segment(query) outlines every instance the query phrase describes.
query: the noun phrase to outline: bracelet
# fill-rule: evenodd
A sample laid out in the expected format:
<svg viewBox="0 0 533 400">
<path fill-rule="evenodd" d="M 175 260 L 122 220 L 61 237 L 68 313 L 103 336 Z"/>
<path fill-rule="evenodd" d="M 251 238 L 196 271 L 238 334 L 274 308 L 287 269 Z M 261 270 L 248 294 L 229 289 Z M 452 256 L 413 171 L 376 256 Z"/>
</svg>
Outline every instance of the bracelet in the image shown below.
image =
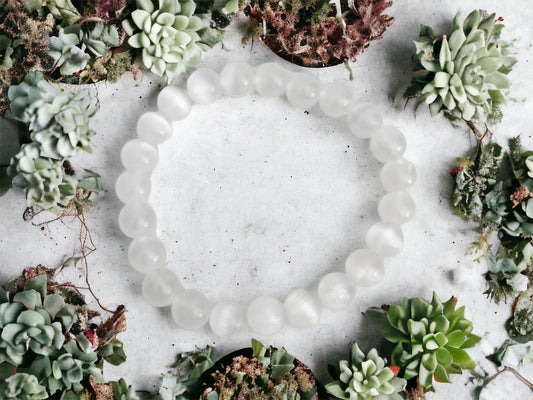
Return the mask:
<svg viewBox="0 0 533 400">
<path fill-rule="evenodd" d="M 142 286 L 143 297 L 155 307 L 171 307 L 172 316 L 179 327 L 192 330 L 199 329 L 208 323 L 216 336 L 225 337 L 248 326 L 254 332 L 271 335 L 279 331 L 286 321 L 292 326 L 303 329 L 311 328 L 319 323 L 321 308 L 336 310 L 347 309 L 353 299 L 355 286 L 366 287 L 376 285 L 382 280 L 385 272 L 384 259 L 402 252 L 404 242 L 401 226 L 414 216 L 415 202 L 408 192 L 416 180 L 416 170 L 413 164 L 402 157 L 406 148 L 406 138 L 396 127 L 382 125 L 382 116 L 375 106 L 367 103 L 357 103 L 351 85 L 341 81 L 325 84 L 309 72 L 290 72 L 277 63 L 265 63 L 255 68 L 245 63 L 236 62 L 226 65 L 219 74 L 212 69 L 200 68 L 193 72 L 187 80 L 185 89 L 168 85 L 159 94 L 157 100 L 158 112 L 145 112 L 137 121 L 138 137 L 126 143 L 120 154 L 125 170 L 116 181 L 116 194 L 125 205 L 119 213 L 119 225 L 124 234 L 133 239 L 128 250 L 129 265 L 145 275 Z M 251 94 L 254 90 L 263 97 L 280 97 L 284 95 L 293 106 L 308 109 L 318 104 L 325 115 L 334 118 L 345 118 L 350 132 L 358 138 L 368 139 L 371 152 L 378 161 L 384 164 L 380 172 L 380 180 L 387 193 L 379 201 L 378 210 L 381 221 L 371 226 L 365 236 L 366 248 L 355 250 L 345 261 L 345 272 L 331 272 L 321 278 L 315 292 L 298 288 L 292 290 L 283 302 L 274 297 L 260 296 L 245 304 L 232 301 L 213 303 L 197 290 L 185 288 L 175 273 L 167 268 L 167 254 L 164 244 L 157 236 L 157 217 L 148 200 L 151 189 L 151 175 L 158 162 L 158 146 L 170 138 L 173 132 L 172 121 L 182 120 L 188 116 L 194 103 L 207 105 L 223 95 L 237 97 Z"/>
</svg>

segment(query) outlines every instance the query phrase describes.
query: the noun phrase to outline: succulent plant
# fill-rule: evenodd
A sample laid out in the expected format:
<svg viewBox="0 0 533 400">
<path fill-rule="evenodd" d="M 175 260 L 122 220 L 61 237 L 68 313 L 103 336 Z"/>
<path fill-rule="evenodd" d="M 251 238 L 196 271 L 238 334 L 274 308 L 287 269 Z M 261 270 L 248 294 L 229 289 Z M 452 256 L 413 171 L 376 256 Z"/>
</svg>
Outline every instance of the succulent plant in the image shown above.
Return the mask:
<svg viewBox="0 0 533 400">
<path fill-rule="evenodd" d="M 49 397 L 45 387 L 39 384 L 36 376 L 24 373 L 16 373 L 5 380 L 3 388 L 1 383 L 0 386 L 0 398 L 7 400 L 39 400 L 48 399 Z"/>
<path fill-rule="evenodd" d="M 471 369 L 475 367 L 475 363 L 464 349 L 474 346 L 481 338 L 471 333 L 473 324 L 464 317 L 464 306 L 456 310 L 456 299 L 452 297 L 443 304 L 434 292 L 431 304 L 419 298 L 404 299 L 403 304 L 390 306 L 386 316 L 388 325 L 384 335 L 385 339 L 396 345 L 391 355 L 391 363 L 400 367 L 400 375 L 408 380 L 417 378 L 421 387 L 430 388 L 433 384 L 433 377 L 442 382 L 449 382 L 449 374 L 461 373 L 461 369 Z"/>
<path fill-rule="evenodd" d="M 65 174 L 62 165 L 55 161 L 47 158 L 40 157 L 41 150 L 38 143 L 30 143 L 22 146 L 20 152 L 11 160 L 11 164 L 8 170 L 8 175 L 12 178 L 12 182 L 14 186 L 24 189 L 26 196 L 28 206 L 34 206 L 40 209 L 53 211 L 57 211 L 59 208 L 64 207 L 74 198 L 78 182 L 73 176 Z"/>
<path fill-rule="evenodd" d="M 113 400 L 139 400 L 139 398 L 136 394 L 131 385 L 127 385 L 124 379 L 120 379 L 120 380 L 115 382 L 111 382 L 111 385 L 113 393 Z"/>
<path fill-rule="evenodd" d="M 90 57 L 82 48 L 83 44 L 83 34 L 80 25 L 75 24 L 60 29 L 57 36 L 50 37 L 49 45 L 50 49 L 49 54 L 54 60 L 54 67 L 59 68 L 62 75 L 71 75 L 84 69 L 89 61 Z"/>
<path fill-rule="evenodd" d="M 64 22 L 69 25 L 78 20 L 81 19 L 81 15 L 77 9 L 70 0 L 49 0 L 46 2 L 46 6 L 52 15 L 57 19 Z"/>
<path fill-rule="evenodd" d="M 198 65 L 201 60 L 202 52 L 208 50 L 216 41 L 216 37 L 212 36 L 208 23 L 194 14 L 196 6 L 193 0 L 158 0 L 158 7 L 150 0 L 136 0 L 137 8 L 131 14 L 131 21 L 124 21 L 123 26 L 129 37 L 128 42 L 131 47 L 142 50 L 143 66 L 159 76 L 165 75 L 169 81 L 174 76 L 183 72 L 190 67 Z"/>
<path fill-rule="evenodd" d="M 110 49 L 119 45 L 120 39 L 118 28 L 114 25 L 106 25 L 100 22 L 99 22 L 86 32 L 83 41 L 89 51 L 97 57 L 102 57 L 110 54 L 111 53 Z"/>
<path fill-rule="evenodd" d="M 326 385 L 325 387 L 328 392 L 340 399 L 349 400 L 372 400 L 376 399 L 389 400 L 400 400 L 404 398 L 399 394 L 405 383 L 403 379 L 397 378 L 395 374 L 386 364 L 385 360 L 380 357 L 376 349 L 371 349 L 366 356 L 360 349 L 356 343 L 353 343 L 350 348 L 349 360 L 343 360 L 339 362 L 339 370 L 335 377 L 337 380 Z"/>
<path fill-rule="evenodd" d="M 14 51 L 12 44 L 12 40 L 8 37 L 4 35 L 0 35 L 0 68 L 8 68 L 12 66 L 13 62 L 11 57 Z"/>
<path fill-rule="evenodd" d="M 466 121 L 477 120 L 484 122 L 491 118 L 498 117 L 498 106 L 505 101 L 505 94 L 511 83 L 507 76 L 517 60 L 509 54 L 509 46 L 498 39 L 504 25 L 496 23 L 495 14 L 487 15 L 479 10 L 474 10 L 462 22 L 460 12 L 456 14 L 451 32 L 449 36 L 436 37 L 431 28 L 422 25 L 419 38 L 415 40 L 416 52 L 414 59 L 417 65 L 412 82 L 405 95 L 409 97 L 422 96 L 428 105 L 433 116 L 442 111 L 449 116 L 462 119 Z"/>
</svg>

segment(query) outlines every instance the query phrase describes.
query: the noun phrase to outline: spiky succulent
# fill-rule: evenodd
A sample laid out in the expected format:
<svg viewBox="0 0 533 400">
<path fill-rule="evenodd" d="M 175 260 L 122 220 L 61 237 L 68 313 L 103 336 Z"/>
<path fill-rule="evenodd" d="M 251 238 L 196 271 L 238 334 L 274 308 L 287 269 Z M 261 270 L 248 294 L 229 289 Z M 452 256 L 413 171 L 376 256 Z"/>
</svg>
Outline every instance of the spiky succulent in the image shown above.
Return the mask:
<svg viewBox="0 0 533 400">
<path fill-rule="evenodd" d="M 7 400 L 39 400 L 48 399 L 49 397 L 44 386 L 40 385 L 37 379 L 34 375 L 23 373 L 16 373 L 5 380 L 5 382 L 0 384 L 0 398 Z"/>
<path fill-rule="evenodd" d="M 132 12 L 131 21 L 125 21 L 123 25 L 126 32 L 131 36 L 128 40 L 129 46 L 141 50 L 143 65 L 151 71 L 160 76 L 164 75 L 169 79 L 178 74 L 183 72 L 189 67 L 198 65 L 201 59 L 202 52 L 208 50 L 218 39 L 213 35 L 207 23 L 199 17 L 194 14 L 196 6 L 193 0 L 158 0 L 158 7 L 150 0 L 136 0 L 137 9 Z"/>
<path fill-rule="evenodd" d="M 464 349 L 474 346 L 481 338 L 471 333 L 473 323 L 464 317 L 464 306 L 456 310 L 456 299 L 452 297 L 443 304 L 434 292 L 431 304 L 419 298 L 404 299 L 403 304 L 390 306 L 386 316 L 388 325 L 383 337 L 395 345 L 391 358 L 391 363 L 400 367 L 400 376 L 408 380 L 414 378 L 418 379 L 420 386 L 427 388 L 432 387 L 434 378 L 442 382 L 449 382 L 449 374 L 460 373 L 462 369 L 471 369 L 475 367 L 475 363 Z"/>
<path fill-rule="evenodd" d="M 380 357 L 376 349 L 371 349 L 366 356 L 360 349 L 356 343 L 353 343 L 350 348 L 350 353 L 349 360 L 343 360 L 339 362 L 339 368 L 336 381 L 329 383 L 325 387 L 328 392 L 340 399 L 349 400 L 372 400 L 376 399 L 387 400 L 400 400 L 404 398 L 398 393 L 402 390 L 404 383 L 403 379 L 397 378 L 392 370 L 386 366 L 385 360 Z"/>
<path fill-rule="evenodd" d="M 429 106 L 432 116 L 444 111 L 447 115 L 468 121 L 473 120 L 485 121 L 498 117 L 498 107 L 505 99 L 506 90 L 511 86 L 507 76 L 517 60 L 509 54 L 509 45 L 499 40 L 503 25 L 498 23 L 494 14 L 488 15 L 479 10 L 474 10 L 462 22 L 460 12 L 456 14 L 450 35 L 437 37 L 429 26 L 422 26 L 419 38 L 415 40 L 416 52 L 414 59 L 417 65 L 412 82 L 406 93 L 407 97 L 422 96 Z"/>
</svg>

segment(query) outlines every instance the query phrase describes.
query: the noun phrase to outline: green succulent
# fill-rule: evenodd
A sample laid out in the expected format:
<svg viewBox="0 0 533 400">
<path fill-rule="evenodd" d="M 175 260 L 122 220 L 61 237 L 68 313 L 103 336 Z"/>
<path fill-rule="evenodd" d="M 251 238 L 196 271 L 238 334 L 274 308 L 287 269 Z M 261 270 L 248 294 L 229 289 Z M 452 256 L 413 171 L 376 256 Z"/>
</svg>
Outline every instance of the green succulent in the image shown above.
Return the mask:
<svg viewBox="0 0 533 400">
<path fill-rule="evenodd" d="M 12 46 L 12 40 L 8 37 L 4 35 L 0 35 L 0 68 L 9 68 L 13 66 L 13 61 L 11 57 L 14 53 L 14 49 Z"/>
<path fill-rule="evenodd" d="M 55 19 L 66 22 L 65 24 L 69 25 L 81 19 L 81 15 L 77 9 L 70 0 L 49 0 L 45 3 L 50 12 L 54 17 Z"/>
<path fill-rule="evenodd" d="M 464 306 L 456 310 L 456 299 L 452 297 L 443 304 L 434 292 L 431 304 L 419 298 L 404 299 L 403 304 L 390 306 L 386 316 L 388 325 L 383 337 L 395 345 L 391 358 L 391 363 L 400 367 L 400 375 L 407 379 L 417 378 L 421 387 L 430 388 L 433 384 L 433 377 L 442 382 L 449 382 L 449 374 L 461 373 L 461 369 L 471 369 L 475 367 L 475 363 L 464 349 L 474 346 L 481 338 L 471 333 L 473 324 L 464 317 Z"/>
<path fill-rule="evenodd" d="M 386 366 L 385 360 L 380 357 L 376 349 L 371 349 L 367 355 L 362 352 L 356 343 L 353 343 L 350 348 L 350 353 L 349 360 L 343 360 L 339 362 L 339 370 L 335 377 L 337 380 L 326 385 L 325 387 L 328 392 L 340 399 L 349 400 L 400 400 L 404 398 L 399 394 L 405 383 L 403 379 L 397 378 L 392 370 Z"/>
<path fill-rule="evenodd" d="M 158 0 L 158 7 L 150 0 L 136 0 L 137 9 L 132 12 L 131 21 L 124 21 L 123 26 L 129 37 L 128 42 L 131 47 L 142 50 L 143 66 L 159 76 L 165 75 L 169 80 L 174 76 L 183 72 L 188 68 L 198 65 L 201 60 L 202 52 L 207 50 L 216 42 L 207 23 L 202 19 L 194 14 L 196 6 L 194 0 Z"/>
<path fill-rule="evenodd" d="M 113 396 L 114 400 L 139 400 L 139 398 L 136 394 L 131 385 L 127 384 L 124 379 L 121 378 L 119 381 L 110 383 L 113 391 Z"/>
<path fill-rule="evenodd" d="M 4 385 L 0 384 L 0 398 L 7 400 L 39 400 L 48 399 L 49 397 L 45 387 L 39 384 L 36 376 L 24 373 L 16 373 L 5 380 Z"/>
<path fill-rule="evenodd" d="M 12 179 L 13 185 L 25 190 L 28 206 L 33 206 L 45 210 L 56 211 L 65 206 L 74 198 L 78 184 L 77 179 L 72 176 L 65 174 L 62 165 L 54 160 L 46 158 L 40 156 L 41 150 L 38 143 L 30 143 L 22 146 L 20 152 L 11 160 L 11 164 L 8 170 L 8 174 Z"/>
<path fill-rule="evenodd" d="M 504 25 L 496 23 L 495 14 L 487 15 L 479 10 L 474 10 L 462 23 L 460 12 L 456 14 L 450 36 L 436 37 L 430 27 L 422 26 L 419 38 L 415 40 L 416 52 L 414 59 L 417 65 L 412 82 L 406 93 L 407 97 L 423 96 L 433 116 L 443 111 L 448 115 L 469 121 L 474 119 L 485 122 L 490 118 L 497 118 L 499 111 L 498 106 L 505 101 L 505 94 L 511 83 L 507 76 L 516 62 L 515 58 L 509 55 L 508 45 L 498 39 Z"/>
<path fill-rule="evenodd" d="M 46 293 L 46 276 L 42 275 L 27 281 L 24 290 L 15 294 L 11 300 L 3 289 L 0 289 L 0 296 L 2 300 L 0 307 L 0 329 L 1 333 L 0 352 L 0 364 L 6 362 L 14 366 L 18 366 L 22 364 L 28 351 L 37 356 L 49 356 L 60 350 L 64 344 L 65 340 L 64 332 L 69 330 L 76 317 L 74 308 L 66 303 L 60 295 Z"/>
<path fill-rule="evenodd" d="M 80 71 L 85 68 L 91 56 L 83 50 L 83 34 L 80 25 L 75 24 L 60 29 L 58 35 L 50 37 L 49 46 L 50 49 L 49 54 L 53 59 L 55 68 L 60 68 L 60 73 L 63 75 L 71 75 Z"/>
<path fill-rule="evenodd" d="M 109 55 L 111 52 L 110 48 L 118 46 L 120 42 L 120 38 L 118 30 L 115 25 L 106 25 L 100 22 L 99 22 L 86 32 L 83 40 L 88 50 L 97 57 L 101 57 Z"/>
</svg>

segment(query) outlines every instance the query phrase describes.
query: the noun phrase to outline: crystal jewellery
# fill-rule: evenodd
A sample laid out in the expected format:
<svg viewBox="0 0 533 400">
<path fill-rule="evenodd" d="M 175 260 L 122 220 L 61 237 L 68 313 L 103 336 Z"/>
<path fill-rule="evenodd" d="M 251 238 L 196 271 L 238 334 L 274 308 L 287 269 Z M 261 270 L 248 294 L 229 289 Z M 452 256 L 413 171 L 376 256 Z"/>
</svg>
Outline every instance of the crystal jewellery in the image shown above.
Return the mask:
<svg viewBox="0 0 533 400">
<path fill-rule="evenodd" d="M 133 239 L 128 249 L 128 257 L 131 267 L 145 274 L 142 289 L 145 299 L 155 307 L 171 306 L 172 315 L 178 326 L 185 329 L 199 329 L 208 323 L 217 336 L 225 337 L 248 326 L 254 333 L 272 334 L 278 332 L 286 321 L 292 326 L 304 329 L 311 328 L 319 323 L 321 308 L 341 310 L 349 307 L 354 295 L 354 288 L 377 285 L 381 280 L 385 271 L 384 260 L 401 252 L 404 244 L 401 226 L 413 217 L 416 204 L 407 191 L 417 179 L 414 165 L 403 158 L 406 147 L 406 138 L 397 128 L 382 125 L 382 115 L 370 104 L 355 102 L 353 89 L 349 84 L 339 81 L 327 84 L 308 72 L 289 72 L 277 63 L 266 63 L 256 67 L 243 63 L 232 63 L 225 66 L 219 74 L 211 69 L 201 68 L 192 73 L 186 82 L 186 90 L 173 86 L 165 87 L 157 97 L 158 111 L 141 114 L 137 124 L 138 138 L 126 143 L 120 154 L 125 170 L 116 181 L 116 194 L 125 205 L 119 214 L 119 225 L 124 234 Z M 345 272 L 332 272 L 321 278 L 315 291 L 297 288 L 292 290 L 282 302 L 275 297 L 261 296 L 250 300 L 247 304 L 230 301 L 213 303 L 197 290 L 185 288 L 174 272 L 167 268 L 167 253 L 164 245 L 157 235 L 157 217 L 148 200 L 151 188 L 151 175 L 158 162 L 157 146 L 169 139 L 173 131 L 171 121 L 184 119 L 189 115 L 193 103 L 208 104 L 222 96 L 237 97 L 251 94 L 254 90 L 263 97 L 278 97 L 285 95 L 292 106 L 308 109 L 318 104 L 325 115 L 332 118 L 344 118 L 351 133 L 360 138 L 370 139 L 370 149 L 375 158 L 383 164 L 380 174 L 381 183 L 387 192 L 379 202 L 378 210 L 381 220 L 369 228 L 365 238 L 367 248 L 357 249 L 345 261 Z"/>
</svg>

